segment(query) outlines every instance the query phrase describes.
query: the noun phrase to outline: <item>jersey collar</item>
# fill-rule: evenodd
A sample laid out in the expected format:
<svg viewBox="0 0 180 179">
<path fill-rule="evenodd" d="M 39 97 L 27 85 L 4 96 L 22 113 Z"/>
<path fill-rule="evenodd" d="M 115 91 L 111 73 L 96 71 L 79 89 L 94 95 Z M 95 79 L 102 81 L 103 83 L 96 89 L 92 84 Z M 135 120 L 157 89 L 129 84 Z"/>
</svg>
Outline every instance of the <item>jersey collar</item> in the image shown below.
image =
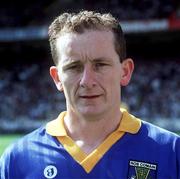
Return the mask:
<svg viewBox="0 0 180 179">
<path fill-rule="evenodd" d="M 121 109 L 122 114 L 122 118 L 118 128 L 117 131 L 125 132 L 129 133 L 134 134 L 138 132 L 141 126 L 141 120 L 128 113 L 126 110 L 121 108 L 120 111 Z M 67 136 L 67 133 L 64 124 L 64 118 L 66 114 L 66 111 L 65 111 L 61 113 L 60 114 L 57 118 L 57 119 L 51 121 L 47 123 L 46 128 L 46 132 L 51 135 L 54 136 Z"/>
</svg>

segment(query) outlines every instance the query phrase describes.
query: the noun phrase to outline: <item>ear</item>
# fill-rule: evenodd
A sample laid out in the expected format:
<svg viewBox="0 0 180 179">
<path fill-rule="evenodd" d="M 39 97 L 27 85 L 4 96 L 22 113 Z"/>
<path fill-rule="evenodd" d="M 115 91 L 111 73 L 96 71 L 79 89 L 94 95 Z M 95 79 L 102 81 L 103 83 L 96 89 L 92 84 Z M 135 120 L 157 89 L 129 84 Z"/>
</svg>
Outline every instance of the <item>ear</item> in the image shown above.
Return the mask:
<svg viewBox="0 0 180 179">
<path fill-rule="evenodd" d="M 130 58 L 125 59 L 122 63 L 122 69 L 121 80 L 120 82 L 121 86 L 125 86 L 128 85 L 129 82 L 131 78 L 134 68 L 134 63 L 132 59 Z"/>
<path fill-rule="evenodd" d="M 63 91 L 63 87 L 59 76 L 57 67 L 55 66 L 51 66 L 50 69 L 50 74 L 56 86 L 59 91 Z"/>
</svg>

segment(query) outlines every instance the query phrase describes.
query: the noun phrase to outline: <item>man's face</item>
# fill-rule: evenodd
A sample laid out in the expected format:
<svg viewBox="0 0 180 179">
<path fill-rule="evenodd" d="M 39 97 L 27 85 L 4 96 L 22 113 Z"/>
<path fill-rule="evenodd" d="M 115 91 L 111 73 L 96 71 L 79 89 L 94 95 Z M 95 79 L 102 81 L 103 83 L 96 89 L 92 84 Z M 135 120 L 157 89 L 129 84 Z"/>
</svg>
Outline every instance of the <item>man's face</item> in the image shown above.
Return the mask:
<svg viewBox="0 0 180 179">
<path fill-rule="evenodd" d="M 109 31 L 89 30 L 91 31 L 86 31 L 82 34 L 66 33 L 60 36 L 57 40 L 57 51 L 59 59 L 59 63 L 57 67 L 55 67 L 55 75 L 57 70 L 57 76 L 51 74 L 59 90 L 63 90 L 65 95 L 67 107 L 67 111 L 82 115 L 86 117 L 91 117 L 105 114 L 110 111 L 112 113 L 120 107 L 120 85 L 123 72 L 122 64 L 120 63 L 118 54 L 116 53 L 114 45 L 113 33 Z"/>
</svg>

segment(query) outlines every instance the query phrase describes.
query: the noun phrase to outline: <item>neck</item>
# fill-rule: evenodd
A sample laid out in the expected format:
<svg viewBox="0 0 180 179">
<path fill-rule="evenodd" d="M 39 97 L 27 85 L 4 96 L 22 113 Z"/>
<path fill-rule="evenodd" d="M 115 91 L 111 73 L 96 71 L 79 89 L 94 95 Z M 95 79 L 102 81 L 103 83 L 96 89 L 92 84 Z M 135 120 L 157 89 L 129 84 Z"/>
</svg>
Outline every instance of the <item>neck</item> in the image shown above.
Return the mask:
<svg viewBox="0 0 180 179">
<path fill-rule="evenodd" d="M 68 111 L 64 121 L 66 129 L 68 134 L 76 143 L 78 145 L 87 153 L 91 152 L 93 150 L 106 139 L 109 134 L 116 130 L 119 125 L 121 118 L 121 113 L 118 107 L 118 111 L 116 111 L 112 116 L 112 113 L 108 115 L 107 114 L 102 116 L 97 117 L 93 117 L 93 119 L 88 119 L 83 116 L 79 115 L 75 115 L 74 113 L 69 112 Z"/>
</svg>

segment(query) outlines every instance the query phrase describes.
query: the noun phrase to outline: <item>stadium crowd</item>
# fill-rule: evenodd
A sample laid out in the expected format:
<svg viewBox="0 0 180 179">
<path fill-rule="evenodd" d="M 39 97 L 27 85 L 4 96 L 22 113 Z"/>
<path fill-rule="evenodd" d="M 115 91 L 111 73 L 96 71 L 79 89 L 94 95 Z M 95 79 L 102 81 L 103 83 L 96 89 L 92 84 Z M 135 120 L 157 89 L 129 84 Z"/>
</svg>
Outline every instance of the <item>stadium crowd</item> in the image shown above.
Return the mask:
<svg viewBox="0 0 180 179">
<path fill-rule="evenodd" d="M 65 109 L 65 102 L 63 94 L 57 91 L 49 75 L 49 67 L 46 63 L 38 64 L 33 63 L 29 65 L 27 64 L 15 65 L 10 68 L 1 68 L 0 79 L 0 120 L 12 121 L 24 119 L 41 120 L 49 120 L 56 117 L 60 111 Z M 180 64 L 178 60 L 152 61 L 143 61 L 141 60 L 136 62 L 135 73 L 129 86 L 123 88 L 123 102 L 127 104 L 130 111 L 137 116 L 148 119 L 165 118 L 180 118 L 180 95 L 179 91 L 180 87 Z"/>
<path fill-rule="evenodd" d="M 179 79 L 180 71 L 180 62 L 169 59 L 169 60 L 154 61 L 140 62 L 136 64 L 136 69 L 134 74 L 133 79 L 129 86 L 124 89 L 125 96 L 124 101 L 126 101 L 129 105 L 130 110 L 137 116 L 142 116 L 140 117 L 149 119 L 166 118 L 180 118 L 180 95 L 179 91 L 180 87 L 180 77 Z"/>
<path fill-rule="evenodd" d="M 116 16 L 121 20 L 139 20 L 154 19 L 168 18 L 176 9 L 175 10 L 176 5 L 176 1 L 166 0 L 165 1 L 161 0 L 113 0 L 107 0 L 104 2 L 102 1 L 86 0 L 84 4 L 86 8 L 98 10 L 99 9 L 108 9 Z"/>
<path fill-rule="evenodd" d="M 72 11 L 83 9 L 103 11 L 107 10 L 111 12 L 112 14 L 116 16 L 121 20 L 139 20 L 168 18 L 173 13 L 177 10 L 179 0 L 173 0 L 175 1 L 167 0 L 108 0 L 103 1 L 101 0 L 87 0 L 81 1 L 83 0 L 72 1 L 74 0 L 62 1 L 58 0 L 52 1 L 48 0 L 44 0 L 34 1 L 36 0 L 29 1 L 25 1 L 19 0 L 15 1 L 5 0 L 7 1 L 2 1 L 0 9 L 0 27 L 20 27 L 36 25 L 44 25 L 50 22 L 51 18 L 57 16 L 59 12 L 63 12 L 69 10 L 69 11 L 74 10 Z"/>
</svg>

